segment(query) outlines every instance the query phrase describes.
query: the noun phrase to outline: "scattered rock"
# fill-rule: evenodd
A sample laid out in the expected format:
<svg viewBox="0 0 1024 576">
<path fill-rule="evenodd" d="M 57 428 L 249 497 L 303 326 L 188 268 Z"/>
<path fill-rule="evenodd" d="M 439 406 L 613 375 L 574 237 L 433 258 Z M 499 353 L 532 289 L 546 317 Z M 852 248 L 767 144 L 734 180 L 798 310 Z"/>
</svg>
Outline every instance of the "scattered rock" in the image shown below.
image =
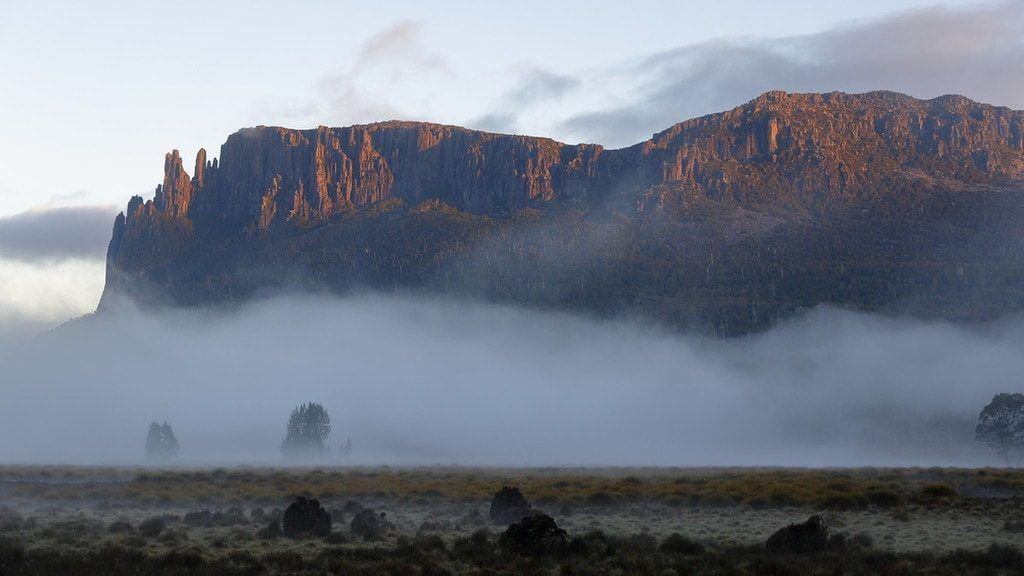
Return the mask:
<svg viewBox="0 0 1024 576">
<path fill-rule="evenodd" d="M 499 540 L 500 547 L 515 554 L 529 556 L 540 556 L 564 549 L 567 541 L 566 531 L 558 527 L 554 519 L 547 515 L 540 513 L 525 517 L 509 526 L 501 536 Z"/>
<path fill-rule="evenodd" d="M 531 506 L 525 498 L 519 488 L 506 486 L 495 493 L 491 500 L 490 509 L 490 519 L 494 524 L 507 525 L 517 522 L 531 514 Z"/>
<path fill-rule="evenodd" d="M 290 538 L 297 538 L 310 535 L 323 537 L 331 532 L 331 517 L 322 507 L 317 499 L 310 499 L 300 496 L 285 511 L 282 524 L 283 535 Z"/>
</svg>

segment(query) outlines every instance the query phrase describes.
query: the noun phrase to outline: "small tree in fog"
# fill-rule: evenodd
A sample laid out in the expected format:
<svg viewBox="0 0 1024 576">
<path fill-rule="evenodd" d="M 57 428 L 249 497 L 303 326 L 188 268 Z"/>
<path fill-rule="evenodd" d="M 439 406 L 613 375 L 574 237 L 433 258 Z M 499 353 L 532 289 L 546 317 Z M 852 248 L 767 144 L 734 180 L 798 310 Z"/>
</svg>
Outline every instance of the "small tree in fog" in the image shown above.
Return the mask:
<svg viewBox="0 0 1024 576">
<path fill-rule="evenodd" d="M 169 423 L 165 422 L 161 424 L 155 421 L 150 424 L 145 444 L 146 456 L 148 460 L 168 460 L 176 457 L 179 449 L 179 444 L 174 433 L 173 429 Z"/>
<path fill-rule="evenodd" d="M 289 458 L 307 458 L 323 456 L 328 450 L 326 442 L 331 430 L 330 418 L 323 406 L 317 403 L 307 403 L 299 406 L 294 409 L 289 418 L 285 437 L 281 446 L 282 455 Z"/>
<path fill-rule="evenodd" d="M 1004 460 L 1007 466 L 1011 466 L 1020 462 L 1022 453 L 1024 449 L 1024 394 L 1019 393 L 1013 394 L 1002 393 L 996 395 L 990 403 L 981 411 L 976 429 L 976 439 L 986 443 L 995 450 Z"/>
</svg>

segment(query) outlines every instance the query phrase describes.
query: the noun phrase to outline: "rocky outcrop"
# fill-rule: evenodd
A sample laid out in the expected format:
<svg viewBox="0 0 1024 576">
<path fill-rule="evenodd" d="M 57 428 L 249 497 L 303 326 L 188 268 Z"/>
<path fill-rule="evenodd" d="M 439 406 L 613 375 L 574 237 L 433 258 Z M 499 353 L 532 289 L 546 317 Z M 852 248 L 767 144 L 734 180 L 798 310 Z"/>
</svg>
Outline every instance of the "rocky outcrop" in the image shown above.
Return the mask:
<svg viewBox="0 0 1024 576">
<path fill-rule="evenodd" d="M 949 96 L 924 101 L 891 92 L 809 94 L 769 93 L 733 110 L 682 122 L 632 147 L 612 151 L 592 144 L 568 145 L 544 138 L 487 133 L 436 124 L 394 121 L 341 128 L 302 130 L 261 126 L 232 133 L 211 162 L 201 149 L 190 178 L 177 151 L 167 154 L 163 181 L 150 202 L 136 197 L 116 220 L 108 253 L 107 284 L 101 306 L 119 296 L 184 303 L 237 299 L 280 282 L 276 275 L 309 259 L 321 259 L 315 276 L 300 279 L 340 289 L 359 281 L 370 285 L 444 286 L 476 291 L 457 277 L 479 285 L 485 276 L 500 284 L 529 262 L 544 262 L 534 237 L 514 239 L 507 235 L 550 217 L 549 226 L 572 226 L 549 252 L 569 251 L 563 258 L 618 257 L 606 274 L 636 266 L 634 259 L 672 261 L 684 246 L 695 251 L 687 262 L 703 261 L 703 291 L 719 281 L 752 308 L 744 283 L 758 277 L 758 289 L 771 299 L 791 288 L 792 275 L 734 269 L 712 274 L 720 266 L 745 266 L 746 254 L 725 255 L 738 242 L 769 238 L 795 226 L 801 235 L 815 235 L 827 262 L 854 264 L 835 242 L 857 218 L 878 218 L 872 230 L 908 219 L 929 223 L 921 230 L 942 240 L 929 218 L 939 217 L 960 243 L 973 245 L 974 225 L 991 226 L 989 213 L 970 212 L 974 206 L 1017 206 L 999 194 L 1019 192 L 1024 174 L 1024 113 Z M 606 242 L 607 230 L 582 241 L 588 222 L 615 216 L 635 221 L 632 239 L 650 235 L 653 245 L 628 254 L 586 242 Z M 353 232 L 400 207 L 411 209 L 401 230 L 372 241 L 380 227 Z M 825 301 L 864 303 L 865 295 L 852 295 L 844 288 L 817 295 L 805 294 L 780 308 L 791 309 Z M 552 283 L 576 279 L 540 277 L 534 270 L 516 286 L 545 291 L 544 300 L 555 304 L 566 296 L 550 293 Z M 619 302 L 652 301 L 635 287 L 620 287 L 600 300 Z M 852 250 L 870 249 L 872 259 L 888 261 L 884 238 L 849 244 Z M 480 267 L 480 246 L 495 252 L 486 258 L 493 269 L 469 275 L 462 264 Z M 776 245 L 747 246 L 748 252 L 778 254 L 791 235 L 778 237 Z M 687 294 L 697 275 L 661 288 Z M 951 228 L 953 215 L 973 223 Z M 446 220 L 445 229 L 419 229 Z M 887 234 L 916 229 L 894 226 Z M 885 301 L 905 298 L 895 290 Z"/>
<path fill-rule="evenodd" d="M 301 227 L 330 219 L 344 211 L 395 197 L 412 204 L 433 198 L 472 214 L 505 215 L 558 202 L 587 202 L 616 191 L 636 195 L 652 186 L 673 182 L 707 195 L 740 201 L 783 200 L 805 204 L 864 195 L 893 174 L 916 172 L 935 178 L 988 183 L 1021 178 L 1024 168 L 1024 113 L 982 104 L 955 95 L 924 101 L 895 93 L 843 94 L 793 94 L 772 91 L 734 110 L 682 122 L 633 147 L 610 151 L 596 145 L 568 145 L 543 138 L 494 134 L 435 124 L 397 121 L 343 128 L 292 129 L 264 126 L 236 131 L 220 149 L 220 162 L 207 163 L 205 150 L 199 150 L 192 179 L 185 171 L 177 149 L 166 156 L 163 183 L 156 188 L 155 211 L 171 219 L 187 219 L 207 225 L 207 232 L 267 231 L 276 226 Z"/>
</svg>

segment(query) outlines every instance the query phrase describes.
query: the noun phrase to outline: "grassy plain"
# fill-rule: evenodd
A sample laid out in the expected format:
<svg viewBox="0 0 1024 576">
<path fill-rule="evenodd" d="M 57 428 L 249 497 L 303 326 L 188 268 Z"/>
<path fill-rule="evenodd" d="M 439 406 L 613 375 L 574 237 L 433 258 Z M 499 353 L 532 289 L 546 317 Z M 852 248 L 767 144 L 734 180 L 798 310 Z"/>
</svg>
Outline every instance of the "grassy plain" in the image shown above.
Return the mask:
<svg viewBox="0 0 1024 576">
<path fill-rule="evenodd" d="M 173 469 L 0 466 L 0 574 L 22 574 L 504 574 L 1020 574 L 1024 568 L 1024 471 L 988 469 L 510 469 L 480 468 Z M 497 543 L 505 526 L 492 525 L 488 518 L 489 497 L 503 485 L 518 486 L 533 506 L 552 516 L 568 534 L 569 545 L 557 554 L 529 557 L 509 553 Z M 845 535 L 844 546 L 810 555 L 768 553 L 762 547 L 768 536 L 781 527 L 813 515 L 821 514 L 835 533 Z M 315 496 L 332 515 L 333 531 L 328 537 L 293 540 L 276 536 L 266 527 L 281 518 L 284 509 L 297 495 Z M 349 522 L 364 507 L 385 513 L 394 530 L 370 540 L 350 533 Z"/>
</svg>

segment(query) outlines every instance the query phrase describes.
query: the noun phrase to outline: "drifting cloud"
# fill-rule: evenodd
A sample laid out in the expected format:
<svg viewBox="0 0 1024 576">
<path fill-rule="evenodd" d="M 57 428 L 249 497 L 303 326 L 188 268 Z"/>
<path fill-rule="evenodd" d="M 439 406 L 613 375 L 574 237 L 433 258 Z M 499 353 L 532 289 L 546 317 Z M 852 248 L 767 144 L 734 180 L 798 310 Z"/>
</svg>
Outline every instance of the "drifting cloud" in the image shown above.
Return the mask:
<svg viewBox="0 0 1024 576">
<path fill-rule="evenodd" d="M 80 206 L 76 207 L 60 207 L 32 210 L 11 216 L 0 218 L 0 257 L 23 261 L 56 260 L 72 258 L 93 259 L 103 259 L 117 209 L 109 206 Z"/>
<path fill-rule="evenodd" d="M 0 258 L 0 343 L 6 340 L 23 340 L 34 334 L 53 327 L 62 322 L 95 310 L 104 283 L 104 264 L 103 260 L 71 258 L 30 262 Z"/>
<path fill-rule="evenodd" d="M 528 108 L 561 98 L 581 85 L 581 81 L 577 78 L 536 68 L 529 68 L 519 73 L 518 82 L 505 93 L 496 109 L 468 123 L 470 127 L 497 132 L 516 132 L 520 115 Z"/>
<path fill-rule="evenodd" d="M 170 421 L 178 434 L 186 462 L 279 462 L 278 448 L 290 408 L 305 401 L 323 402 L 334 420 L 332 445 L 351 436 L 355 463 L 763 465 L 992 464 L 996 457 L 972 441 L 972 424 L 979 410 L 996 392 L 1013 390 L 1024 367 L 1024 331 L 1018 321 L 978 330 L 822 309 L 759 336 L 726 341 L 674 334 L 628 322 L 596 321 L 576 316 L 467 302 L 365 295 L 345 298 L 279 298 L 227 312 L 184 310 L 158 314 L 124 310 L 92 317 L 31 343 L 0 350 L 2 401 L 0 405 L 0 461 L 101 463 L 138 462 L 146 427 L 151 420 Z"/>
<path fill-rule="evenodd" d="M 22 339 L 31 334 L 50 328 L 63 321 L 93 311 L 103 286 L 104 256 L 117 208 L 102 206 L 80 206 L 42 208 L 0 218 L 0 341 Z"/>
<path fill-rule="evenodd" d="M 720 39 L 657 53 L 622 68 L 597 70 L 591 80 L 629 85 L 629 96 L 616 105 L 570 116 L 559 124 L 557 131 L 568 139 L 577 138 L 616 146 L 633 144 L 682 120 L 730 108 L 771 89 L 801 92 L 893 90 L 927 98 L 953 93 L 996 104 L 1024 109 L 1024 2 L 1016 1 L 960 8 L 935 7 L 897 13 L 888 17 L 852 22 L 817 34 L 776 38 L 744 38 Z"/>
<path fill-rule="evenodd" d="M 321 118 L 327 117 L 340 118 L 343 123 L 373 122 L 405 116 L 394 97 L 395 86 L 403 82 L 431 75 L 449 77 L 454 74 L 445 60 L 425 47 L 422 40 L 423 24 L 419 22 L 403 21 L 377 32 L 362 44 L 353 63 L 347 68 L 325 76 L 320 83 L 321 101 L 314 106 Z"/>
<path fill-rule="evenodd" d="M 451 71 L 446 61 L 441 57 L 426 50 L 422 44 L 423 22 L 402 21 L 380 31 L 369 38 L 360 48 L 357 58 L 351 70 L 354 74 L 364 70 L 390 66 L 399 72 L 412 70 L 419 71 L 431 71 L 449 74 Z"/>
</svg>

